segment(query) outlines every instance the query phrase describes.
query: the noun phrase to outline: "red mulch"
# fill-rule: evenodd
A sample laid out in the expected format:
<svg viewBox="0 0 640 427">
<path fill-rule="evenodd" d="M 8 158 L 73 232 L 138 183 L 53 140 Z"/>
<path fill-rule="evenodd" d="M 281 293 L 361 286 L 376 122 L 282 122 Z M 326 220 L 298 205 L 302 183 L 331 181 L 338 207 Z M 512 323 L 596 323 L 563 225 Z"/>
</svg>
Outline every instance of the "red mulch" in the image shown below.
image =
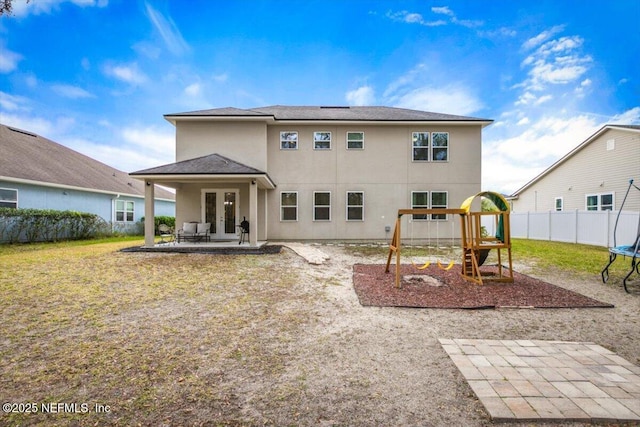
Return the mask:
<svg viewBox="0 0 640 427">
<path fill-rule="evenodd" d="M 353 284 L 362 306 L 380 306 L 431 308 L 463 308 L 467 309 L 511 307 L 562 308 L 596 307 L 612 308 L 613 306 L 528 276 L 514 272 L 514 283 L 487 282 L 483 277 L 483 285 L 479 285 L 461 278 L 461 265 L 455 265 L 448 272 L 433 265 L 424 270 L 419 270 L 410 265 L 402 265 L 401 270 L 403 277 L 401 289 L 395 288 L 395 265 L 390 265 L 390 273 L 385 273 L 385 264 L 356 264 L 353 268 Z M 497 267 L 489 267 L 482 270 L 489 272 Z"/>
</svg>

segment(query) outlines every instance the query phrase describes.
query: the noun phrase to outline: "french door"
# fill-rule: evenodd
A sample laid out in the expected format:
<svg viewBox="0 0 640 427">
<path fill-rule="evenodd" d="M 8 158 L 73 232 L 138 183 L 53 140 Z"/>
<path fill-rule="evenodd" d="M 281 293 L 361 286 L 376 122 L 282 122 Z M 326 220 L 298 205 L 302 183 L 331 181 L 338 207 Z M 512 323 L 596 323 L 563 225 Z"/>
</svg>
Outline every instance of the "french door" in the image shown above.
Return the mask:
<svg viewBox="0 0 640 427">
<path fill-rule="evenodd" d="M 237 238 L 237 228 L 239 212 L 239 189 L 206 189 L 202 191 L 202 215 L 204 222 L 211 223 L 210 230 L 212 239 L 219 240 L 233 240 Z"/>
</svg>

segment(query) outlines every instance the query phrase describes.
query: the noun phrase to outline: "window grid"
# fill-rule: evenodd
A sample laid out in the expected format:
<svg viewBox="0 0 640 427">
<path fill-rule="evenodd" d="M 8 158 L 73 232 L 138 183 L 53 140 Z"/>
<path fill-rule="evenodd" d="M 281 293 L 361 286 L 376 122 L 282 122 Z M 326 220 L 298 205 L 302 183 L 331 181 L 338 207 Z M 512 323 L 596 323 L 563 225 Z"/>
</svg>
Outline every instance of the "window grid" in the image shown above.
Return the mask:
<svg viewBox="0 0 640 427">
<path fill-rule="evenodd" d="M 116 202 L 116 210 L 115 208 L 116 220 L 118 222 L 134 222 L 134 201 L 118 200 Z"/>
<path fill-rule="evenodd" d="M 429 209 L 429 191 L 412 191 L 411 195 L 412 205 L 412 209 Z M 413 214 L 412 217 L 413 220 L 427 220 L 429 215 L 425 214 Z"/>
<path fill-rule="evenodd" d="M 281 221 L 298 221 L 298 193 L 296 190 L 291 192 L 281 192 Z"/>
<path fill-rule="evenodd" d="M 445 132 L 433 132 L 431 136 L 432 137 L 432 141 L 431 160 L 435 162 L 444 162 L 448 161 L 449 138 L 449 134 Z"/>
<path fill-rule="evenodd" d="M 556 197 L 555 199 L 554 208 L 555 206 L 555 211 L 563 211 L 563 198 L 561 197 Z"/>
<path fill-rule="evenodd" d="M 14 189 L 4 188 L 0 188 L 0 207 L 7 208 L 16 208 L 17 210 L 18 204 L 18 190 Z"/>
<path fill-rule="evenodd" d="M 412 137 L 412 157 L 413 161 L 429 161 L 429 132 L 413 132 Z"/>
<path fill-rule="evenodd" d="M 446 209 L 448 206 L 448 193 L 445 191 L 431 191 L 431 209 Z M 432 214 L 431 220 L 447 220 L 447 214 Z"/>
<path fill-rule="evenodd" d="M 298 149 L 298 131 L 280 131 L 280 146 L 281 150 L 294 150 Z"/>
<path fill-rule="evenodd" d="M 360 150 L 364 149 L 364 132 L 358 131 L 351 131 L 347 133 L 347 150 Z"/>
<path fill-rule="evenodd" d="M 331 193 L 326 191 L 317 191 L 313 193 L 314 200 L 313 213 L 313 221 L 331 221 Z"/>
<path fill-rule="evenodd" d="M 347 210 L 346 214 L 347 221 L 364 221 L 364 192 L 358 191 L 348 191 L 347 194 Z"/>
<path fill-rule="evenodd" d="M 319 132 L 314 132 L 313 136 L 314 140 L 314 150 L 331 150 L 331 132 L 323 131 Z"/>
<path fill-rule="evenodd" d="M 614 193 L 602 193 L 600 194 L 587 194 L 585 198 L 586 211 L 598 211 L 613 210 L 615 205 L 614 200 Z"/>
</svg>

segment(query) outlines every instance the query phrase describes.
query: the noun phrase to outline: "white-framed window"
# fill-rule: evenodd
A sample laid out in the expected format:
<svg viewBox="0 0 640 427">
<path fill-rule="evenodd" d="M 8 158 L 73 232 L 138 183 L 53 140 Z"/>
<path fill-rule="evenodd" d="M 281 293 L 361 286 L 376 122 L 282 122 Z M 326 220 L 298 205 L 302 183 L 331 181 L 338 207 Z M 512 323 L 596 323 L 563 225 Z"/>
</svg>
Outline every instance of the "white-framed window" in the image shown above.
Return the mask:
<svg viewBox="0 0 640 427">
<path fill-rule="evenodd" d="M 429 209 L 429 191 L 412 191 L 411 196 L 411 209 Z M 425 214 L 413 214 L 412 217 L 413 220 L 427 220 L 429 215 Z"/>
<path fill-rule="evenodd" d="M 449 133 L 445 132 L 432 132 L 431 136 L 432 140 L 431 160 L 435 162 L 444 162 L 448 161 L 449 157 Z"/>
<path fill-rule="evenodd" d="M 613 193 L 602 193 L 600 194 L 587 194 L 585 202 L 586 206 L 586 210 L 591 211 L 597 211 L 614 210 L 614 197 Z"/>
<path fill-rule="evenodd" d="M 448 208 L 448 193 L 445 191 L 432 191 L 430 200 L 432 209 L 444 209 Z M 447 220 L 447 214 L 432 214 L 431 220 Z"/>
<path fill-rule="evenodd" d="M 135 205 L 133 201 L 121 200 L 116 200 L 115 211 L 115 218 L 117 222 L 134 222 L 134 205 Z"/>
<path fill-rule="evenodd" d="M 364 132 L 358 131 L 357 132 L 353 131 L 349 131 L 347 134 L 347 150 L 360 150 L 364 149 Z"/>
<path fill-rule="evenodd" d="M 289 192 L 281 192 L 281 221 L 298 221 L 298 191 L 291 191 Z"/>
<path fill-rule="evenodd" d="M 347 191 L 346 217 L 347 221 L 364 221 L 364 192 L 360 191 Z"/>
<path fill-rule="evenodd" d="M 280 148 L 283 150 L 294 150 L 298 149 L 298 131 L 280 131 Z"/>
<path fill-rule="evenodd" d="M 17 210 L 18 204 L 18 189 L 0 188 L 0 207 L 5 208 L 16 208 Z"/>
<path fill-rule="evenodd" d="M 327 191 L 315 191 L 313 194 L 314 201 L 313 208 L 313 221 L 331 221 L 331 193 Z"/>
<path fill-rule="evenodd" d="M 327 150 L 331 149 L 331 132 L 325 131 L 318 131 L 313 133 L 313 146 L 315 150 Z"/>
<path fill-rule="evenodd" d="M 555 211 L 563 211 L 563 197 L 556 197 L 554 203 L 554 207 Z"/>
<path fill-rule="evenodd" d="M 429 161 L 429 132 L 412 132 L 412 161 Z"/>
</svg>

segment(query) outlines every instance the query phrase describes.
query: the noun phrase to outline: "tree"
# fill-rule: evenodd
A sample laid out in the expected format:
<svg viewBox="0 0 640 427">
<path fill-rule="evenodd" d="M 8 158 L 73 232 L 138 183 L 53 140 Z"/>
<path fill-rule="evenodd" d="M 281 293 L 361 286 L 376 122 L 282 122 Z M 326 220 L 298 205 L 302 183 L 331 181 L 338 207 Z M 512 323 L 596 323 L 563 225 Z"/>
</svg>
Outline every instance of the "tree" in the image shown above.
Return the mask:
<svg viewBox="0 0 640 427">
<path fill-rule="evenodd" d="M 3 14 L 9 15 L 13 14 L 12 13 L 12 4 L 13 0 L 0 0 L 0 16 L 5 15 Z M 30 0 L 26 0 L 26 4 L 30 2 Z"/>
</svg>

